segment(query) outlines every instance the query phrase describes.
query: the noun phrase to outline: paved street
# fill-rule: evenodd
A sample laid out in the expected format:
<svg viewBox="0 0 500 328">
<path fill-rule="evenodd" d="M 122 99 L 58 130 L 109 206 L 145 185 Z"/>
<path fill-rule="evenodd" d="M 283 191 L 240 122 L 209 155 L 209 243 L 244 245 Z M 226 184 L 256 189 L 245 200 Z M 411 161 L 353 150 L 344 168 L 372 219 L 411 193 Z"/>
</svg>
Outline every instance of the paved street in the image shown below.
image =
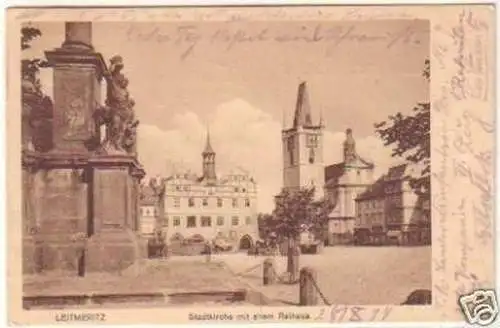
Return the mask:
<svg viewBox="0 0 500 328">
<path fill-rule="evenodd" d="M 411 291 L 420 288 L 431 289 L 431 247 L 427 246 L 416 247 L 327 247 L 321 255 L 300 255 L 300 267 L 309 266 L 317 270 L 319 286 L 329 302 L 333 304 L 354 304 L 365 305 L 388 304 L 401 304 Z M 256 286 L 268 296 L 272 298 L 294 303 L 298 302 L 298 285 L 288 285 L 262 286 L 262 265 L 254 270 L 242 275 L 245 280 Z M 233 272 L 241 273 L 263 262 L 265 257 L 248 256 L 244 254 L 229 254 L 216 256 L 227 264 Z M 275 258 L 277 265 L 276 272 L 281 273 L 286 270 L 286 257 L 279 256 Z"/>
</svg>

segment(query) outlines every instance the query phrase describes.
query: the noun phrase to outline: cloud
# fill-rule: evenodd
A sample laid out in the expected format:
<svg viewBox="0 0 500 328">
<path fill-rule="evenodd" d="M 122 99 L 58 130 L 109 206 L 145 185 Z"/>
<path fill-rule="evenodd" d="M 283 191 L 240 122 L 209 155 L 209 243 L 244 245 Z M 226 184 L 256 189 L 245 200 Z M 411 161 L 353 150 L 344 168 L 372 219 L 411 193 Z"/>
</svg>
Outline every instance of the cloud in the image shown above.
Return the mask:
<svg viewBox="0 0 500 328">
<path fill-rule="evenodd" d="M 245 170 L 257 180 L 259 191 L 258 201 L 260 211 L 271 212 L 273 205 L 273 196 L 279 192 L 282 182 L 281 124 L 269 114 L 241 99 L 235 99 L 220 105 L 214 109 L 208 124 L 204 124 L 198 116 L 192 112 L 187 111 L 172 117 L 173 129 L 164 131 L 151 124 L 140 124 L 138 143 L 140 158 L 149 176 L 170 174 L 174 171 L 190 170 L 201 174 L 201 153 L 204 149 L 207 130 L 209 128 L 212 146 L 216 152 L 216 165 L 219 174 L 226 174 L 235 170 Z M 375 163 L 378 176 L 396 161 L 390 157 L 390 150 L 386 148 L 378 138 L 371 136 L 357 139 L 357 149 L 362 157 Z M 325 165 L 342 162 L 342 143 L 344 139 L 344 132 L 330 132 L 326 131 L 324 147 Z"/>
</svg>

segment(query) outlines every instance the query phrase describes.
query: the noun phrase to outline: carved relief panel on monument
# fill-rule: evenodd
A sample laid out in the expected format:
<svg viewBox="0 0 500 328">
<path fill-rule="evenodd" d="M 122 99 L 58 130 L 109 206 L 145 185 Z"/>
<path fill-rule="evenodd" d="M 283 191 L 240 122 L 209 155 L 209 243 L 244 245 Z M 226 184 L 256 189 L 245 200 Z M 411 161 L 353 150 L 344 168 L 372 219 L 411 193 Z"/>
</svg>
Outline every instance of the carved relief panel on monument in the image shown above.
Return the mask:
<svg viewBox="0 0 500 328">
<path fill-rule="evenodd" d="M 60 88 L 62 92 L 56 93 L 56 105 L 57 107 L 55 121 L 57 131 L 59 132 L 56 136 L 59 142 L 68 141 L 80 141 L 89 139 L 95 132 L 95 127 L 91 120 L 91 113 L 89 104 L 93 102 L 93 88 L 87 87 L 93 83 L 94 74 L 92 70 L 86 71 L 60 68 L 55 71 L 56 81 L 60 81 L 55 85 L 55 89 Z"/>
</svg>

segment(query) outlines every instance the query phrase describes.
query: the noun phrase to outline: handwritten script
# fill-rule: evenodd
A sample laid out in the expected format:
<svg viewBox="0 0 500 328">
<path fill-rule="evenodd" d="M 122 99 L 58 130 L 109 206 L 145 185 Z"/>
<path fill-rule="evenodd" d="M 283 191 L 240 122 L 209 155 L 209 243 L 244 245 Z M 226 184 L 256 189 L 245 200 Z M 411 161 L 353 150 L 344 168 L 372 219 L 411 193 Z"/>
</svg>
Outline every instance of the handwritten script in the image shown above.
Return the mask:
<svg viewBox="0 0 500 328">
<path fill-rule="evenodd" d="M 417 26 L 410 21 L 406 26 L 396 31 L 380 32 L 361 31 L 357 24 L 329 26 L 321 23 L 309 25 L 295 25 L 285 31 L 280 30 L 272 26 L 267 26 L 257 29 L 246 28 L 232 24 L 211 31 L 198 25 L 180 25 L 174 28 L 167 29 L 159 25 L 148 27 L 133 25 L 127 30 L 127 37 L 130 42 L 150 42 L 167 43 L 180 48 L 182 60 L 189 57 L 200 43 L 204 42 L 213 45 L 220 45 L 228 52 L 241 45 L 252 43 L 267 43 L 271 42 L 291 44 L 303 43 L 308 44 L 326 44 L 326 55 L 330 54 L 336 47 L 349 42 L 366 43 L 380 43 L 389 49 L 401 43 L 417 45 L 421 42 L 417 33 Z"/>
<path fill-rule="evenodd" d="M 472 266 L 473 259 L 486 250 L 492 251 L 493 225 L 493 203 L 492 199 L 493 167 L 493 145 L 494 127 L 491 123 L 493 113 L 483 112 L 490 99 L 487 48 L 488 24 L 469 10 L 464 10 L 457 16 L 457 24 L 447 31 L 437 24 L 434 31 L 448 37 L 449 43 L 444 42 L 433 50 L 433 63 L 437 63 L 436 68 L 453 73 L 442 87 L 432 106 L 438 125 L 439 137 L 434 148 L 435 154 L 440 156 L 433 161 L 433 207 L 438 217 L 435 221 L 439 232 L 437 243 L 433 257 L 433 262 L 436 273 L 434 277 L 434 304 L 445 312 L 445 305 L 452 303 L 458 312 L 457 301 L 458 296 L 469 293 L 475 289 L 488 287 L 488 279 L 482 276 L 485 269 Z M 452 188 L 467 186 L 461 193 Z M 457 238 L 449 238 L 452 233 Z"/>
</svg>

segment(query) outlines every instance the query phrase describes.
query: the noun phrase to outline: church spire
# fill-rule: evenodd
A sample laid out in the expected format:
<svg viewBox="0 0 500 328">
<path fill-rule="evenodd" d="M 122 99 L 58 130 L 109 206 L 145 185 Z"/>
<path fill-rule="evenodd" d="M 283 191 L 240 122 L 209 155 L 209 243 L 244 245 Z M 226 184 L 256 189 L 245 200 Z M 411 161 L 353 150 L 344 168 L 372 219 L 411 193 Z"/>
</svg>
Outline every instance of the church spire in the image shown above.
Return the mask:
<svg viewBox="0 0 500 328">
<path fill-rule="evenodd" d="M 298 91 L 296 106 L 294 119 L 293 124 L 293 128 L 308 126 L 312 126 L 311 111 L 310 109 L 309 98 L 307 90 L 306 82 L 302 82 L 299 86 Z"/>
<path fill-rule="evenodd" d="M 203 179 L 209 183 L 216 183 L 215 160 L 215 152 L 211 145 L 210 138 L 210 134 L 207 128 L 206 144 L 203 153 L 202 151 L 203 165 Z"/>
<path fill-rule="evenodd" d="M 215 153 L 211 145 L 210 138 L 210 133 L 209 129 L 207 129 L 206 142 L 205 148 L 203 152 L 203 154 L 215 154 Z"/>
</svg>

